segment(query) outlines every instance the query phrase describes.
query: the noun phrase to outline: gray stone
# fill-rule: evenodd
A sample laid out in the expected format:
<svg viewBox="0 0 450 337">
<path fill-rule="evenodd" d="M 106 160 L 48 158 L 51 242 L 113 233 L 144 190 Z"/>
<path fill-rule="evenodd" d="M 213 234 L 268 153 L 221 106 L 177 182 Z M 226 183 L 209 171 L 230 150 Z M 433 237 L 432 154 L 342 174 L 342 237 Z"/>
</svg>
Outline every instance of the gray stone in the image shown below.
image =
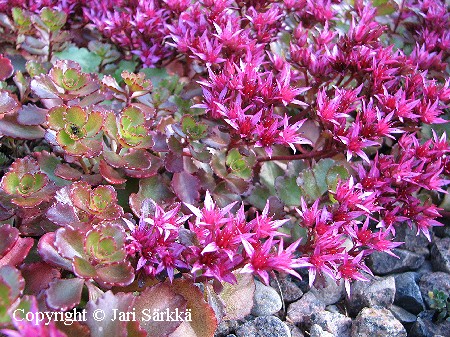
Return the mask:
<svg viewBox="0 0 450 337">
<path fill-rule="evenodd" d="M 387 308 L 393 303 L 395 295 L 395 280 L 393 276 L 383 277 L 376 276 L 368 281 L 355 281 L 351 286 L 351 297 L 346 299 L 349 311 L 352 316 L 356 316 L 359 312 L 359 311 L 365 307 L 372 307 L 377 306 Z"/>
<path fill-rule="evenodd" d="M 396 319 L 397 319 L 405 326 L 410 326 L 417 321 L 417 316 L 407 311 L 401 307 L 394 305 L 392 305 L 389 309 L 392 313 Z"/>
<path fill-rule="evenodd" d="M 436 323 L 432 321 L 434 313 L 434 310 L 427 310 L 420 313 L 415 324 L 413 326 L 409 332 L 409 336 L 414 337 L 436 337 L 440 335 L 443 336 L 450 336 L 450 322 L 446 321 L 440 322 L 441 323 Z"/>
<path fill-rule="evenodd" d="M 239 325 L 239 322 L 236 320 L 222 320 L 219 324 L 215 332 L 214 336 L 217 337 L 222 337 L 232 333 Z"/>
<path fill-rule="evenodd" d="M 246 323 L 238 328 L 235 333 L 236 337 L 291 337 L 290 330 L 286 324 L 282 322 L 279 318 L 272 316 L 262 316 Z"/>
<path fill-rule="evenodd" d="M 401 226 L 396 226 L 396 230 L 395 241 L 405 242 L 401 245 L 401 249 L 405 249 L 410 251 L 416 253 L 423 255 L 428 258 L 430 252 L 428 247 L 430 243 L 423 233 L 421 231 L 417 236 L 417 228 L 414 224 L 411 229 L 407 223 L 403 223 Z M 429 234 L 433 235 L 432 232 Z"/>
<path fill-rule="evenodd" d="M 335 335 L 327 331 L 324 331 L 319 325 L 315 324 L 311 326 L 310 333 L 310 337 L 335 337 Z"/>
<path fill-rule="evenodd" d="M 346 316 L 339 313 L 334 313 L 327 311 L 319 311 L 321 312 L 315 313 L 311 316 L 311 322 L 312 324 L 320 326 L 323 330 L 333 334 L 340 337 L 351 337 L 351 330 L 352 322 L 351 318 Z"/>
<path fill-rule="evenodd" d="M 364 308 L 357 316 L 352 325 L 352 337 L 406 337 L 407 335 L 406 331 L 402 324 L 397 320 L 389 310 L 382 308 Z"/>
<path fill-rule="evenodd" d="M 287 276 L 281 276 L 278 278 L 278 282 L 272 278 L 271 285 L 278 293 L 282 295 L 282 299 L 286 302 L 290 303 L 295 301 L 299 299 L 303 294 L 302 290 Z"/>
<path fill-rule="evenodd" d="M 265 285 L 258 281 L 255 281 L 256 286 L 254 296 L 254 302 L 253 307 L 251 313 L 254 316 L 266 316 L 274 314 L 279 311 L 282 307 L 282 302 L 280 297 L 276 290 L 271 287 Z"/>
<path fill-rule="evenodd" d="M 289 328 L 291 333 L 291 337 L 304 337 L 304 335 L 302 331 L 294 324 L 289 322 L 285 322 L 288 327 Z"/>
<path fill-rule="evenodd" d="M 325 304 L 315 296 L 312 292 L 307 292 L 309 293 L 304 294 L 302 298 L 297 301 L 292 303 L 288 306 L 287 315 L 288 319 L 292 322 L 297 324 L 301 324 L 305 326 L 309 326 L 310 324 L 311 315 L 316 312 L 321 311 L 325 309 Z"/>
<path fill-rule="evenodd" d="M 417 270 L 413 272 L 416 274 L 416 281 L 418 282 L 423 275 L 425 274 L 429 274 L 433 272 L 433 268 L 431 263 L 429 260 L 425 260 L 425 261 L 421 267 Z"/>
<path fill-rule="evenodd" d="M 409 271 L 419 269 L 425 260 L 424 256 L 420 254 L 414 253 L 407 250 L 399 249 L 392 249 L 392 252 L 398 256 L 399 258 L 390 255 L 384 252 L 375 252 L 369 256 L 368 261 L 368 265 L 371 269 L 374 274 L 379 275 L 384 275 Z"/>
<path fill-rule="evenodd" d="M 225 337 L 238 337 L 234 334 L 230 334 Z"/>
<path fill-rule="evenodd" d="M 450 238 L 444 238 L 442 239 L 436 239 L 431 249 L 431 262 L 433 267 L 435 271 L 442 271 L 450 274 Z"/>
<path fill-rule="evenodd" d="M 406 272 L 408 273 L 399 274 L 395 276 L 395 283 L 396 291 L 395 296 L 394 303 L 408 311 L 414 314 L 418 314 L 425 309 L 424 303 L 422 297 L 419 286 L 416 282 L 416 276 L 414 272 Z"/>
<path fill-rule="evenodd" d="M 435 289 L 440 290 L 446 292 L 450 292 L 450 274 L 442 272 L 433 272 L 435 273 L 424 274 L 421 278 L 419 282 L 419 286 L 423 299 L 425 303 L 428 308 L 430 307 L 430 299 L 428 295 L 428 291 L 432 291 Z"/>
<path fill-rule="evenodd" d="M 323 286 L 319 287 L 313 286 L 310 291 L 314 293 L 316 297 L 327 305 L 334 304 L 338 302 L 344 297 L 345 291 L 344 286 L 344 282 L 339 282 L 339 284 L 329 276 L 325 275 L 324 282 Z"/>
</svg>

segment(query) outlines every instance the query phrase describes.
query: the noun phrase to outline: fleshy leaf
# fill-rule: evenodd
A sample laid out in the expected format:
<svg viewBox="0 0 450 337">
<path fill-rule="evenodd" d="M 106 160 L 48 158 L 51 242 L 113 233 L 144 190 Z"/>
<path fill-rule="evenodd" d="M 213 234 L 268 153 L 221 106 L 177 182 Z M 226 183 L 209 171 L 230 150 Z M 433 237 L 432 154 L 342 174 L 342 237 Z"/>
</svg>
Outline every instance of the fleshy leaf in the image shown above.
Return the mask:
<svg viewBox="0 0 450 337">
<path fill-rule="evenodd" d="M 13 113 L 19 109 L 19 104 L 17 100 L 12 94 L 7 91 L 3 90 L 0 90 L 0 115 Z"/>
<path fill-rule="evenodd" d="M 8 115 L 0 120 L 0 135 L 2 135 L 18 139 L 35 140 L 44 138 L 45 130 L 39 126 L 21 125 L 17 120 L 17 116 Z"/>
<path fill-rule="evenodd" d="M 199 198 L 199 194 L 200 182 L 198 178 L 184 171 L 180 173 L 175 173 L 172 179 L 172 183 L 171 185 L 176 194 L 181 201 L 191 204 L 195 203 L 198 198 Z"/>
<path fill-rule="evenodd" d="M 80 303 L 82 290 L 84 283 L 84 279 L 76 278 L 70 279 L 57 279 L 50 283 L 48 288 L 46 292 L 46 302 L 49 307 L 55 310 L 60 310 L 65 311 L 71 309 Z"/>
<path fill-rule="evenodd" d="M 253 304 L 253 298 L 255 290 L 255 285 L 253 276 L 250 274 L 236 274 L 237 284 L 233 285 L 228 283 L 224 283 L 222 292 L 219 295 L 225 304 L 226 311 L 225 320 L 232 320 L 241 319 L 250 314 Z"/>
<path fill-rule="evenodd" d="M 166 182 L 164 178 L 160 176 L 153 176 L 153 177 L 141 179 L 139 182 L 139 189 L 138 193 L 130 195 L 130 206 L 136 215 L 140 215 L 141 206 L 144 199 L 150 198 L 159 203 L 164 201 L 168 201 L 173 198 L 174 195 L 168 187 Z"/>
<path fill-rule="evenodd" d="M 59 254 L 54 244 L 56 235 L 55 232 L 45 233 L 39 240 L 38 247 L 39 256 L 40 255 L 44 261 L 52 265 L 63 268 L 67 270 L 72 270 L 72 264 L 71 260 L 66 259 Z"/>
<path fill-rule="evenodd" d="M 132 309 L 135 297 L 130 293 L 119 293 L 115 294 L 111 291 L 107 291 L 99 298 L 95 301 L 89 301 L 86 307 L 87 311 L 87 320 L 86 322 L 90 329 L 92 337 L 101 337 L 126 336 L 126 328 L 128 321 L 131 321 L 133 317 L 131 315 L 134 311 Z M 127 320 L 125 317 L 122 321 L 119 318 L 119 313 L 131 313 Z M 95 316 L 99 313 L 103 314 L 105 316 Z M 97 317 L 102 319 L 100 320 L 96 320 Z"/>
<path fill-rule="evenodd" d="M 133 281 L 135 276 L 134 274 L 134 270 L 131 265 L 127 260 L 126 262 L 114 263 L 102 266 L 96 269 L 98 277 L 96 280 L 101 281 L 109 285 L 124 286 L 131 284 Z"/>
<path fill-rule="evenodd" d="M 183 322 L 169 337 L 208 337 L 213 336 L 218 324 L 214 311 L 203 299 L 203 294 L 198 287 L 195 286 L 191 280 L 178 280 L 178 279 L 173 282 L 172 286 L 175 292 L 183 296 L 186 301 L 187 299 L 186 310 L 190 310 L 191 315 L 190 319 Z"/>
<path fill-rule="evenodd" d="M 5 57 L 1 54 L 0 55 L 0 81 L 3 81 L 12 76 L 14 71 L 14 68 L 9 58 Z M 1 103 L 0 105 L 1 107 Z"/>
<path fill-rule="evenodd" d="M 0 267 L 7 265 L 14 266 L 19 266 L 24 260 L 33 246 L 34 242 L 33 238 L 29 237 L 23 238 L 19 237 L 15 242 L 13 247 L 4 255 L 0 259 Z"/>
<path fill-rule="evenodd" d="M 151 287 L 147 288 L 135 299 L 134 307 L 137 313 L 148 312 L 153 319 L 153 313 L 157 312 L 161 313 L 166 311 L 173 312 L 177 310 L 180 312 L 185 312 L 187 302 L 184 297 L 174 292 L 169 284 L 161 283 Z M 138 315 L 138 319 L 140 322 L 140 327 L 147 331 L 148 336 L 157 337 L 166 337 L 178 328 L 182 322 L 180 321 L 160 321 L 148 320 L 145 315 Z"/>
<path fill-rule="evenodd" d="M 48 111 L 48 110 L 40 108 L 33 104 L 26 104 L 28 105 L 23 105 L 18 112 L 18 115 L 17 120 L 20 124 L 25 125 L 38 125 L 43 124 L 46 122 L 46 118 Z"/>
<path fill-rule="evenodd" d="M 55 268 L 44 262 L 40 261 L 35 263 L 29 264 L 24 265 L 21 269 L 22 275 L 25 280 L 25 293 L 28 294 L 37 295 L 44 289 L 48 288 L 50 282 L 51 282 L 55 279 L 59 279 L 61 275 L 59 269 Z"/>
<path fill-rule="evenodd" d="M 282 177 L 278 177 L 275 182 L 275 186 L 277 191 L 277 194 L 281 201 L 282 201 L 288 206 L 300 206 L 301 190 L 297 183 L 297 178 L 294 176 L 291 177 L 287 176 Z"/>
</svg>

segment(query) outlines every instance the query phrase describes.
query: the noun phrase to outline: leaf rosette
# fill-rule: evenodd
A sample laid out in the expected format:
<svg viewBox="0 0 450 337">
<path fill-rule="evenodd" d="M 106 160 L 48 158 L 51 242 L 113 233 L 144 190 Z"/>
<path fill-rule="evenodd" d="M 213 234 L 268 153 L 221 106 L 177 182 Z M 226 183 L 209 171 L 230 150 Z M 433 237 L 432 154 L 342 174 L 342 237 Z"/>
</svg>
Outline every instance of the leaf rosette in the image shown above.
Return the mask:
<svg viewBox="0 0 450 337">
<path fill-rule="evenodd" d="M 121 111 L 120 115 L 116 116 L 112 111 L 106 117 L 105 129 L 106 133 L 112 138 L 117 140 L 121 146 L 128 148 L 143 149 L 148 149 L 153 145 L 152 138 L 150 135 L 150 130 L 148 126 L 148 120 L 143 110 L 136 106 L 130 105 Z"/>
<path fill-rule="evenodd" d="M 79 106 L 67 106 L 63 105 L 52 108 L 47 115 L 47 124 L 48 128 L 56 133 L 56 143 L 60 146 L 69 154 L 75 156 L 81 156 L 91 158 L 99 155 L 102 150 L 102 133 L 103 117 L 101 112 L 97 111 L 89 111 Z"/>
<path fill-rule="evenodd" d="M 0 185 L 3 192 L 7 194 L 13 204 L 26 208 L 32 208 L 37 206 L 44 202 L 48 201 L 53 197 L 56 190 L 54 183 L 50 181 L 45 173 L 41 172 L 37 161 L 28 157 L 17 159 L 11 166 L 8 173 L 5 174 L 1 181 Z"/>
</svg>

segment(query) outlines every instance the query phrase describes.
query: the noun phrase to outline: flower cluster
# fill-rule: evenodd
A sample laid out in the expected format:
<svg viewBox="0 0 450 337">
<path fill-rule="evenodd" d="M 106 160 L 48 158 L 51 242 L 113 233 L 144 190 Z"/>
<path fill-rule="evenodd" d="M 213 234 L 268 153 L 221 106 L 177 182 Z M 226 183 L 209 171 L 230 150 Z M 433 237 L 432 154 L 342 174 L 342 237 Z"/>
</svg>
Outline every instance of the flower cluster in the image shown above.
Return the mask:
<svg viewBox="0 0 450 337">
<path fill-rule="evenodd" d="M 288 248 L 284 249 L 282 235 L 277 229 L 287 220 L 274 220 L 268 216 L 268 203 L 261 214 L 257 214 L 253 220 L 247 222 L 243 204 L 237 212 L 232 212 L 235 202 L 221 208 L 216 205 L 207 190 L 203 209 L 200 209 L 189 204 L 185 204 L 192 212 L 195 220 L 189 220 L 189 231 L 182 226 L 191 216 L 179 216 L 180 204 L 176 205 L 167 212 L 152 200 L 147 200 L 143 205 L 143 211 L 138 226 L 127 220 L 131 232 L 126 249 L 130 255 L 138 257 L 137 270 L 143 270 L 144 274 L 154 277 L 159 275 L 166 276 L 173 281 L 175 269 L 182 271 L 189 272 L 195 280 L 213 279 L 233 283 L 237 282 L 234 271 L 238 270 L 242 273 L 251 273 L 261 278 L 265 284 L 269 284 L 269 273 L 274 270 L 294 275 L 301 278 L 294 269 L 308 265 L 303 259 L 295 257 L 294 252 L 300 241 L 291 244 Z"/>
</svg>

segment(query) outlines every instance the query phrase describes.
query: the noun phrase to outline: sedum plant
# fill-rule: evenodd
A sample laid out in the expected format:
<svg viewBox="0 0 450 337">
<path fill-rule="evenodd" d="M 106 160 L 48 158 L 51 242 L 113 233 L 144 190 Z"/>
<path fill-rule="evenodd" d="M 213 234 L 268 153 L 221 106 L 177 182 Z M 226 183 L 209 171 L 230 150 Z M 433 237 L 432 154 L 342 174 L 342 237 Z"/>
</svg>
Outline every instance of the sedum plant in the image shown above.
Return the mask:
<svg viewBox="0 0 450 337">
<path fill-rule="evenodd" d="M 305 275 L 310 286 L 320 286 L 327 276 L 344 283 L 348 294 L 353 280 L 366 280 L 371 272 L 364 259 L 375 251 L 396 255 L 396 228 L 404 223 L 430 240 L 434 229 L 449 212 L 448 190 L 450 169 L 448 140 L 449 86 L 449 10 L 442 1 L 290 1 L 196 1 L 48 0 L 0 2 L 0 167 L 3 173 L 0 184 L 0 233 L 6 238 L 0 246 L 0 332 L 10 336 L 52 335 L 212 337 L 219 321 L 244 318 L 250 312 L 256 277 L 266 284 L 283 273 L 298 278 Z M 68 326 L 47 322 L 20 324 L 9 317 L 18 308 L 34 314 L 38 309 L 66 312 L 86 310 L 88 319 Z M 94 321 L 92 314 L 99 309 L 111 319 L 115 309 L 125 312 L 178 310 L 191 316 L 184 320 L 159 323 L 138 315 L 135 320 Z"/>
</svg>

